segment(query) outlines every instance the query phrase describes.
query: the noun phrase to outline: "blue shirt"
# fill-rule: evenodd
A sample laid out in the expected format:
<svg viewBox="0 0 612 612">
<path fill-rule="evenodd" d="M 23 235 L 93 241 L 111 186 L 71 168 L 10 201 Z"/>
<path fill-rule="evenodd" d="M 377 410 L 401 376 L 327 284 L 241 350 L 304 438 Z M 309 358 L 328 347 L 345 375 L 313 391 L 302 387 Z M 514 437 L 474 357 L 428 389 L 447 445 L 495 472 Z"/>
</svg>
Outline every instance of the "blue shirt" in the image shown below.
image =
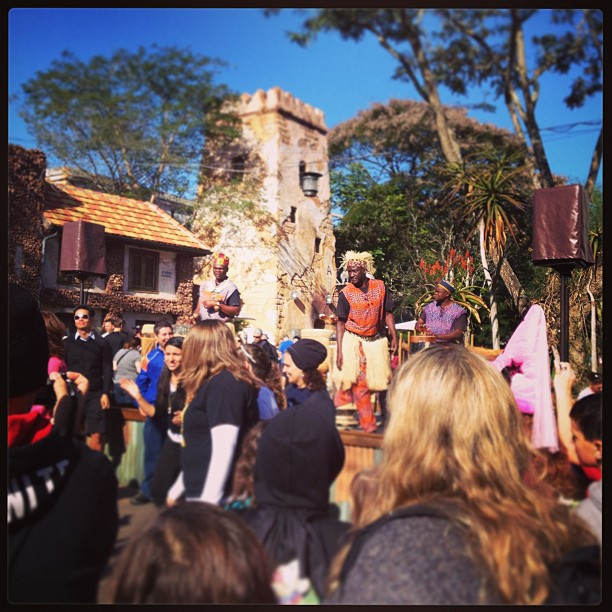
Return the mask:
<svg viewBox="0 0 612 612">
<path fill-rule="evenodd" d="M 261 420 L 268 420 L 280 412 L 274 393 L 266 386 L 262 386 L 259 390 L 257 398 L 258 409 L 259 411 L 259 416 Z"/>
<path fill-rule="evenodd" d="M 306 387 L 302 388 L 298 388 L 294 383 L 288 383 L 285 388 L 285 395 L 287 399 L 287 408 L 300 404 L 304 402 L 309 398 L 313 391 Z"/>
<path fill-rule="evenodd" d="M 149 352 L 146 357 L 148 363 L 146 372 L 143 368 L 136 379 L 136 382 L 142 395 L 149 403 L 154 404 L 156 399 L 159 378 L 164 365 L 164 352 L 157 344 L 156 347 Z M 136 406 L 138 404 L 134 402 Z"/>
</svg>

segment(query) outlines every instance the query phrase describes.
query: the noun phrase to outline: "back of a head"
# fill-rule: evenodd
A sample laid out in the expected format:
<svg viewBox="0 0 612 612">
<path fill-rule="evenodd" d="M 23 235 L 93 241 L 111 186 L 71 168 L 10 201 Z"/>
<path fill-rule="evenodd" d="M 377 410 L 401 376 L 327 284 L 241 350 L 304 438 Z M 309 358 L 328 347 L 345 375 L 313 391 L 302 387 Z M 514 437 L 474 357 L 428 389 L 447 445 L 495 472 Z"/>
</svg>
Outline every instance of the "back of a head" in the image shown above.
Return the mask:
<svg viewBox="0 0 612 612">
<path fill-rule="evenodd" d="M 248 354 L 247 358 L 253 369 L 254 373 L 264 383 L 269 376 L 271 371 L 271 361 L 267 354 L 261 346 L 254 344 L 243 344 L 243 350 Z"/>
<path fill-rule="evenodd" d="M 21 396 L 35 391 L 44 386 L 47 378 L 47 365 L 49 358 L 49 352 L 46 327 L 36 302 L 30 293 L 22 287 L 13 283 L 9 284 L 8 351 L 9 373 L 8 380 L 9 394 L 10 398 Z"/>
<path fill-rule="evenodd" d="M 326 511 L 329 505 L 329 489 L 340 472 L 344 464 L 345 455 L 343 443 L 334 423 L 327 418 L 325 413 L 308 403 L 304 403 L 290 408 L 274 416 L 263 433 L 259 443 L 255 465 L 255 498 L 258 506 L 273 506 L 287 508 L 306 509 Z"/>
<path fill-rule="evenodd" d="M 233 335 L 227 324 L 219 320 L 204 320 L 191 327 L 185 338 L 183 358 L 183 367 L 198 367 L 203 363 L 212 364 L 229 361 L 237 358 L 237 346 Z"/>
<path fill-rule="evenodd" d="M 54 355 L 58 357 L 63 357 L 64 354 L 63 339 L 67 332 L 65 324 L 54 313 L 47 311 L 40 311 L 44 321 L 47 333 L 50 355 Z"/>
<path fill-rule="evenodd" d="M 531 446 L 521 426 L 520 415 L 510 388 L 500 373 L 484 359 L 461 346 L 432 347 L 413 356 L 397 370 L 388 393 L 388 407 L 390 418 L 383 442 L 384 461 L 388 468 L 410 474 L 411 482 L 406 484 L 419 494 L 429 494 L 434 490 L 452 492 L 462 479 L 497 479 L 512 483 L 520 482 L 531 457 Z"/>
<path fill-rule="evenodd" d="M 127 336 L 126 340 L 123 345 L 123 348 L 132 349 L 140 349 L 141 345 L 141 340 L 139 337 L 135 336 Z"/>
<path fill-rule="evenodd" d="M 188 604 L 274 604 L 276 600 L 271 585 L 271 568 L 265 552 L 256 537 L 236 515 L 217 506 L 199 502 L 187 502 L 161 511 L 152 524 L 129 540 L 120 554 L 113 572 L 113 603 Z"/>
</svg>

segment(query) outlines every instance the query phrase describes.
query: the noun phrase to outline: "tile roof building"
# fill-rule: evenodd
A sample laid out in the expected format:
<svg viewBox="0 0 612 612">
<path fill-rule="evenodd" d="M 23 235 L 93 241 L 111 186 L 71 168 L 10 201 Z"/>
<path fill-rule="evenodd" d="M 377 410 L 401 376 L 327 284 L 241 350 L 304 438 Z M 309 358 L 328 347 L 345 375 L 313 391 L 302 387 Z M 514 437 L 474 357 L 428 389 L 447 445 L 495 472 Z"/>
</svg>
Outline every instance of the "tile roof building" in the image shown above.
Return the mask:
<svg viewBox="0 0 612 612">
<path fill-rule="evenodd" d="M 193 309 L 193 292 L 194 258 L 210 254 L 210 249 L 175 219 L 155 204 L 105 193 L 69 184 L 66 176 L 50 173 L 49 180 L 45 179 L 46 159 L 43 153 L 9 144 L 9 280 L 23 285 L 38 298 L 42 309 L 53 311 L 71 327 L 70 311 L 80 300 L 80 283 L 74 276 L 59 269 L 63 225 L 79 221 L 104 227 L 106 276 L 91 277 L 85 281 L 88 304 L 94 308 L 98 327 L 106 315 L 121 315 L 126 322 L 126 329 L 165 318 L 174 323 L 186 323 Z"/>
<path fill-rule="evenodd" d="M 143 242 L 163 248 L 178 249 L 199 256 L 205 255 L 210 250 L 186 228 L 155 204 L 78 187 L 65 183 L 50 182 L 46 185 L 44 218 L 51 225 L 61 226 L 65 223 L 81 220 L 104 225 L 106 235 L 137 242 Z"/>
</svg>

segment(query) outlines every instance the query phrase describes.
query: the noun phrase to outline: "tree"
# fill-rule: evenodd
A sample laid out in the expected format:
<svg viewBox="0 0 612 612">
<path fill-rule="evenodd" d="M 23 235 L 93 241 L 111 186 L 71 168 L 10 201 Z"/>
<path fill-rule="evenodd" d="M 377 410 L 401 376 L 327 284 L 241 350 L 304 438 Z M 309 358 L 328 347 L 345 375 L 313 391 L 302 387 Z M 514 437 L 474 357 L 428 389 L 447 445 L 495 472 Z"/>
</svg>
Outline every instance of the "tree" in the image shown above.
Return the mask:
<svg viewBox="0 0 612 612">
<path fill-rule="evenodd" d="M 487 260 L 487 253 L 498 253 L 505 248 L 508 232 L 514 239 L 518 229 L 517 215 L 525 210 L 524 202 L 529 198 L 524 179 L 525 175 L 524 155 L 520 151 L 499 153 L 490 150 L 474 153 L 462 165 L 448 164 L 448 171 L 452 177 L 445 186 L 447 192 L 443 197 L 451 206 L 455 205 L 455 213 L 473 220 L 474 228 L 478 228 L 481 261 L 487 285 L 489 289 L 490 311 L 492 330 L 492 344 L 494 349 L 500 349 L 499 326 L 497 315 L 497 304 L 492 290 L 493 278 Z"/>
<path fill-rule="evenodd" d="M 94 56 L 87 64 L 66 51 L 45 71 L 39 73 L 22 86 L 23 102 L 21 114 L 38 145 L 62 163 L 91 175 L 96 188 L 114 193 L 147 199 L 152 193 L 167 192 L 182 195 L 198 173 L 198 166 L 193 167 L 193 159 L 199 158 L 206 136 L 220 125 L 229 130 L 233 122 L 222 110 L 222 103 L 232 95 L 226 86 L 213 84 L 214 72 L 223 62 L 173 47 L 159 48 L 154 45 L 151 50 L 140 49 L 134 53 L 121 49 L 114 52 L 111 57 Z"/>
<path fill-rule="evenodd" d="M 468 245 L 473 228 L 478 226 L 480 216 L 468 214 L 448 215 L 458 198 L 449 196 L 449 189 L 441 189 L 440 185 L 457 180 L 455 166 L 446 164 L 436 134 L 435 120 L 427 103 L 392 99 L 387 105 L 376 104 L 330 131 L 330 165 L 334 171 L 332 183 L 332 203 L 344 212 L 344 216 L 336 228 L 337 247 L 353 248 L 356 244 L 375 253 L 379 269 L 388 285 L 400 299 L 397 312 L 401 316 L 408 312 L 422 294 L 422 280 L 418 262 L 445 258 L 450 249 L 458 245 Z M 489 164 L 498 154 L 509 160 L 514 155 L 514 164 L 519 166 L 526 154 L 517 138 L 507 131 L 469 119 L 463 108 L 444 108 L 465 160 L 470 160 L 470 178 L 477 176 L 479 166 Z M 489 275 L 489 265 L 483 256 L 483 271 Z M 494 289 L 489 282 L 488 291 Z"/>
<path fill-rule="evenodd" d="M 422 24 L 426 14 L 426 9 L 316 9 L 303 23 L 301 32 L 289 34 L 296 43 L 306 46 L 319 32 L 336 31 L 345 39 L 357 41 L 369 33 L 399 62 L 394 77 L 411 83 L 420 97 L 431 106 L 443 155 L 449 164 L 462 164 L 462 155 L 441 100 L 440 88 L 444 84 L 456 93 L 466 93 L 466 83 L 485 83 L 495 77 L 500 85 L 493 92 L 504 97 L 518 135 L 528 143 L 518 119 L 525 121 L 537 168 L 545 186 L 553 182 L 535 115 L 541 73 L 548 68 L 564 73 L 572 64 L 585 65 L 584 73 L 589 75 L 588 86 L 575 81 L 567 104 L 578 104 L 601 88 L 601 15 L 596 11 L 585 12 L 585 20 L 588 25 L 589 39 L 575 35 L 573 41 L 565 37 L 549 38 L 545 41 L 536 39 L 549 54 L 542 57 L 537 69 L 530 76 L 527 71 L 523 24 L 536 13 L 530 9 L 476 10 L 442 9 L 430 11 L 440 22 L 429 39 Z M 492 254 L 494 263 L 517 307 L 521 309 L 527 306 L 521 284 L 502 252 L 495 250 Z M 488 45 L 489 36 L 498 36 L 505 34 L 496 50 Z M 565 23 L 573 24 L 576 11 L 569 10 L 562 18 Z M 594 51 L 585 62 L 585 49 L 588 44 Z M 591 177 L 597 174 L 596 164 L 591 164 Z M 505 53 L 510 59 L 505 65 L 500 62 Z M 434 47 L 436 37 L 442 37 L 442 44 Z M 525 108 L 521 107 L 519 93 L 524 97 Z M 266 11 L 272 15 L 277 9 Z"/>
<path fill-rule="evenodd" d="M 517 134 L 526 145 L 531 143 L 535 168 L 539 174 L 534 176 L 534 187 L 552 187 L 557 184 L 549 165 L 536 115 L 542 77 L 547 72 L 552 71 L 567 75 L 572 67 L 583 70 L 568 80 L 568 94 L 563 100 L 569 108 L 580 108 L 587 98 L 601 93 L 603 66 L 603 17 L 601 11 L 590 9 L 557 9 L 549 11 L 551 30 L 532 36 L 530 48 L 525 38 L 525 28 L 529 21 L 543 14 L 536 9 L 514 9 L 442 9 L 438 12 L 442 26 L 439 35 L 442 43 L 431 52 L 437 78 L 454 93 L 465 94 L 471 85 L 490 84 L 495 95 L 503 99 Z M 590 198 L 601 163 L 602 147 L 602 130 L 594 149 L 585 187 Z M 530 68 L 527 57 L 528 52 L 535 57 Z"/>
</svg>

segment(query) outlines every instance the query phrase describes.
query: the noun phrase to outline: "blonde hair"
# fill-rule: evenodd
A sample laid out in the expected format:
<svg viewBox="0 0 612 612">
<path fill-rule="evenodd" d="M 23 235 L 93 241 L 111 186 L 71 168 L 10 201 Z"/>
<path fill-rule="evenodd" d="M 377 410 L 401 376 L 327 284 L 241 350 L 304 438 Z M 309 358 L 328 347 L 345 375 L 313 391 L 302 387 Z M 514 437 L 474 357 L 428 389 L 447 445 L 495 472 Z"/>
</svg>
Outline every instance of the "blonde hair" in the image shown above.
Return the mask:
<svg viewBox="0 0 612 612">
<path fill-rule="evenodd" d="M 430 348 L 411 357 L 397 371 L 388 391 L 389 422 L 382 443 L 383 458 L 378 470 L 379 485 L 368 499 L 360 517 L 361 524 L 366 524 L 397 508 L 423 503 L 449 506 L 448 518 L 467 529 L 469 552 L 507 604 L 544 603 L 550 588 L 548 567 L 579 542 L 588 541 L 588 535 L 542 479 L 534 474 L 535 451 L 523 430 L 520 414 L 509 386 L 500 373 L 481 357 L 458 345 Z M 343 559 L 349 550 L 346 546 L 338 555 Z M 330 584 L 335 585 L 338 576 L 330 576 Z M 332 566 L 338 571 L 342 563 Z"/>
<path fill-rule="evenodd" d="M 235 378 L 257 388 L 257 382 L 255 377 L 247 368 L 244 359 L 238 352 L 237 343 L 231 330 L 226 323 L 219 320 L 205 320 L 199 322 L 190 329 L 185 338 L 182 350 L 182 360 L 181 371 L 178 378 L 186 394 L 186 403 L 190 402 L 201 387 L 207 380 L 225 369 L 229 370 Z"/>
<path fill-rule="evenodd" d="M 378 469 L 376 466 L 364 469 L 356 473 L 352 479 L 349 487 L 351 510 L 351 522 L 355 528 L 364 525 L 362 516 L 368 500 L 372 497 L 378 485 L 379 479 Z"/>
</svg>

